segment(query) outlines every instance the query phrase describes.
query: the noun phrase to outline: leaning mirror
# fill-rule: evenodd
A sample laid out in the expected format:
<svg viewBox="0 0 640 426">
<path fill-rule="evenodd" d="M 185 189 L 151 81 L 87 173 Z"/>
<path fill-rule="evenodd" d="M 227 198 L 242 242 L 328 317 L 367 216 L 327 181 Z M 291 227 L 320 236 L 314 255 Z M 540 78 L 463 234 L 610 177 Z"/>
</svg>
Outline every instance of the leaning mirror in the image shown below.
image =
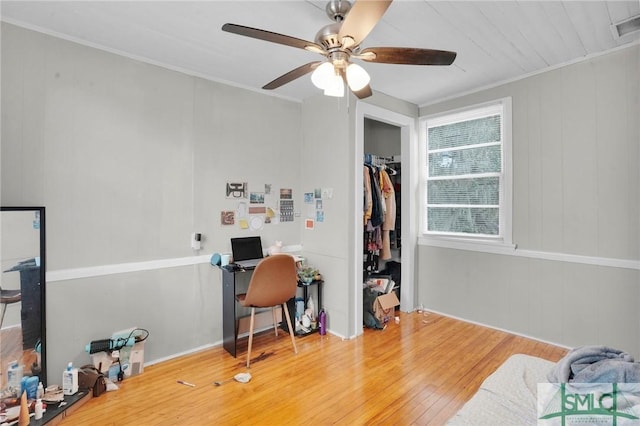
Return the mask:
<svg viewBox="0 0 640 426">
<path fill-rule="evenodd" d="M 1 262 L 0 295 L 0 364 L 1 368 L 0 389 L 6 391 L 9 386 L 7 372 L 8 365 L 16 360 L 22 368 L 23 376 L 38 376 L 46 387 L 45 332 L 45 211 L 44 207 L 2 207 L 0 219 L 0 258 Z"/>
</svg>

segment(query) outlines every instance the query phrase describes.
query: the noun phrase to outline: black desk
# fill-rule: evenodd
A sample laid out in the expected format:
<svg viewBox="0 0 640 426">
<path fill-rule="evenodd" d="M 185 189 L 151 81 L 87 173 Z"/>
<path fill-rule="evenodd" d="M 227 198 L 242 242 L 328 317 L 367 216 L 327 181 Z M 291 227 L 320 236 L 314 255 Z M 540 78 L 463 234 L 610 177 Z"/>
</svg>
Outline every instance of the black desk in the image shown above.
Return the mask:
<svg viewBox="0 0 640 426">
<path fill-rule="evenodd" d="M 238 305 L 236 302 L 236 294 L 246 292 L 251 276 L 253 269 L 238 269 L 232 265 L 221 266 L 222 272 L 223 298 L 222 297 L 223 325 L 223 348 L 229 352 L 232 356 L 237 357 L 236 325 Z M 315 281 L 312 283 L 317 285 L 317 293 L 318 297 L 317 301 L 316 312 L 322 307 L 321 290 L 321 285 L 324 281 Z M 291 321 L 295 322 L 295 296 L 287 303 L 291 316 Z M 307 296 L 307 291 L 310 285 L 306 285 L 299 282 L 298 287 L 303 289 L 303 296 L 306 304 Z"/>
<path fill-rule="evenodd" d="M 59 403 L 47 404 L 47 408 L 43 415 L 43 419 L 36 420 L 33 416 L 31 416 L 29 426 L 51 425 L 55 425 L 61 422 L 65 417 L 70 415 L 70 414 L 92 398 L 92 393 L 84 389 L 79 391 L 75 394 L 70 396 L 64 396 L 64 400 L 67 404 L 59 408 Z"/>
<path fill-rule="evenodd" d="M 241 270 L 243 269 L 236 269 L 233 265 L 221 266 L 222 272 L 223 296 L 222 300 L 223 320 L 223 348 L 229 352 L 232 356 L 237 357 L 236 327 L 236 294 L 246 291 L 253 269 Z M 237 284 L 241 284 L 245 291 L 237 291 Z"/>
</svg>

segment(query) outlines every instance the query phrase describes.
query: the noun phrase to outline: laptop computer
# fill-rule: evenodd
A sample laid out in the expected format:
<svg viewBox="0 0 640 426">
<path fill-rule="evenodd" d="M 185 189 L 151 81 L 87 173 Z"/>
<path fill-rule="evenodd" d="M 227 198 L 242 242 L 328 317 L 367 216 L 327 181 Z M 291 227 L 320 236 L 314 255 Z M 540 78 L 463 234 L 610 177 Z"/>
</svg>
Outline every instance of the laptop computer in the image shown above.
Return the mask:
<svg viewBox="0 0 640 426">
<path fill-rule="evenodd" d="M 248 237 L 231 238 L 231 244 L 233 260 L 233 263 L 245 269 L 250 268 L 254 268 L 263 258 L 263 251 L 260 236 L 254 236 Z"/>
</svg>

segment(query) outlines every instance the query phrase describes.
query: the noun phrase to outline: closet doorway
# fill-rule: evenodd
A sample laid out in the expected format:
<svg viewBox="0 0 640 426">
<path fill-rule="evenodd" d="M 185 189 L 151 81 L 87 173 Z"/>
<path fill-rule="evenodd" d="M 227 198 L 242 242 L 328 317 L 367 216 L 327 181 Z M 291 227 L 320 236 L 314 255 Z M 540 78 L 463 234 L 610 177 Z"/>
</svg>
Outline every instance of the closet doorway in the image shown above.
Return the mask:
<svg viewBox="0 0 640 426">
<path fill-rule="evenodd" d="M 364 263 L 363 192 L 363 162 L 365 154 L 365 143 L 370 150 L 377 149 L 376 142 L 365 142 L 365 127 L 370 126 L 366 131 L 367 136 L 371 136 L 370 131 L 390 132 L 396 141 L 390 151 L 378 151 L 381 157 L 391 157 L 400 169 L 399 188 L 399 211 L 396 247 L 392 252 L 392 260 L 399 261 L 401 273 L 400 309 L 405 312 L 413 311 L 415 304 L 415 261 L 417 239 L 416 210 L 418 201 L 414 195 L 417 194 L 419 146 L 416 128 L 416 118 L 390 111 L 383 108 L 359 101 L 356 108 L 356 143 L 354 169 L 360 172 L 355 174 L 354 221 L 354 250 L 352 258 L 356 261 L 352 268 L 354 288 L 353 323 L 356 336 L 363 333 L 363 297 L 362 287 L 365 277 L 363 267 Z M 399 136 L 399 147 L 395 146 Z M 396 254 L 400 259 L 395 259 Z"/>
<path fill-rule="evenodd" d="M 402 247 L 401 232 L 402 219 L 401 214 L 402 209 L 401 176 L 402 167 L 401 158 L 401 130 L 398 126 L 365 117 L 364 122 L 364 161 L 365 173 L 363 174 L 365 195 L 364 199 L 380 205 L 383 209 L 377 213 L 380 218 L 371 217 L 371 214 L 367 214 L 368 219 L 363 230 L 363 277 L 365 281 L 371 276 L 387 275 L 391 277 L 395 283 L 397 296 L 401 298 L 401 251 Z M 373 216 L 378 209 L 372 207 Z"/>
</svg>

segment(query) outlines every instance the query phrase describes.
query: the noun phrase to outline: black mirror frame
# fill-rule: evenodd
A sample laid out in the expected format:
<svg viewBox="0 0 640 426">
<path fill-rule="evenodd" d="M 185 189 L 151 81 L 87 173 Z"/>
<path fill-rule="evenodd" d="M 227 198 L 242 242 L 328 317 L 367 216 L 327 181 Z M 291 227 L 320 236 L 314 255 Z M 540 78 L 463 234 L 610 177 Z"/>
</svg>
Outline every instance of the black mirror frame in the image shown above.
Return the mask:
<svg viewBox="0 0 640 426">
<path fill-rule="evenodd" d="M 41 322 L 40 327 L 41 331 L 40 340 L 40 380 L 46 388 L 47 384 L 46 339 L 46 230 L 45 207 L 23 207 L 1 206 L 0 211 L 14 211 L 39 212 L 40 222 L 40 236 L 39 240 L 40 244 L 40 308 Z"/>
</svg>

